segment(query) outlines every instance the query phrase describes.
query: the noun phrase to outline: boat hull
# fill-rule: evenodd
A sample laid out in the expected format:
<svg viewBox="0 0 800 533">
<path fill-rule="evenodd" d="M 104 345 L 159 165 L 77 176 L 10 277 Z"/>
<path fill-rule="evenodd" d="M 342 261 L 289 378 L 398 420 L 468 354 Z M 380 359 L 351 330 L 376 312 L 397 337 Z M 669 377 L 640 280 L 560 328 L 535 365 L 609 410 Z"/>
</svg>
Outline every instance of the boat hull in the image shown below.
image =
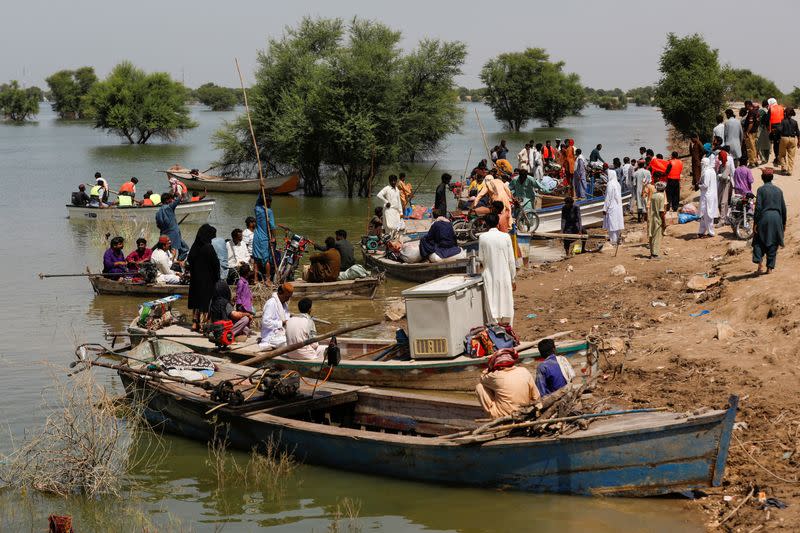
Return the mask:
<svg viewBox="0 0 800 533">
<path fill-rule="evenodd" d="M 189 190 L 196 191 L 235 193 L 246 193 L 250 194 L 259 193 L 261 188 L 259 179 L 200 179 L 193 177 L 187 172 L 179 172 L 167 171 L 167 176 L 176 178 L 186 185 Z M 264 179 L 266 191 L 274 195 L 290 194 L 298 190 L 300 182 L 300 175 L 295 173 L 288 176 L 269 178 Z"/>
<path fill-rule="evenodd" d="M 362 245 L 362 253 L 366 267 L 371 270 L 376 270 L 394 278 L 412 282 L 422 283 L 452 274 L 466 274 L 468 259 L 463 259 L 434 263 L 422 262 L 424 263 L 406 264 L 384 259 L 381 252 L 375 253 L 370 253 Z"/>
<path fill-rule="evenodd" d="M 447 485 L 510 489 L 530 492 L 614 496 L 647 496 L 717 486 L 721 483 L 736 407 L 734 397 L 729 409 L 709 412 L 695 417 L 678 417 L 673 413 L 649 413 L 645 416 L 596 422 L 588 429 L 555 438 L 506 438 L 478 445 L 460 445 L 441 438 L 412 435 L 424 429 L 426 416 L 447 417 L 470 412 L 470 406 L 445 405 L 447 401 L 374 389 L 355 389 L 357 422 L 368 425 L 378 420 L 410 435 L 347 428 L 272 415 L 269 409 L 243 413 L 224 407 L 207 414 L 215 404 L 165 390 L 162 386 L 125 372 L 119 372 L 128 393 L 145 399 L 145 417 L 158 429 L 203 441 L 213 439 L 215 429 L 211 417 L 224 428 L 229 444 L 245 451 L 271 441 L 303 462 L 350 471 Z M 414 401 L 419 415 L 412 417 L 396 411 Z"/>
<path fill-rule="evenodd" d="M 101 208 L 93 207 L 82 207 L 67 205 L 68 218 L 72 220 L 150 222 L 155 221 L 155 215 L 161 206 L 133 207 L 126 207 L 122 208 L 116 207 Z M 205 199 L 197 202 L 186 202 L 179 204 L 176 208 L 175 213 L 177 220 L 183 223 L 199 224 L 207 221 L 216 201 L 212 199 Z"/>
<path fill-rule="evenodd" d="M 371 276 L 366 278 L 351 280 L 321 283 L 293 282 L 295 288 L 293 293 L 296 298 L 308 297 L 314 300 L 335 299 L 373 299 L 382 280 L 380 276 Z M 88 277 L 95 293 L 106 295 L 120 295 L 158 297 L 176 294 L 189 295 L 189 285 L 183 284 L 158 284 L 132 283 L 125 281 L 114 281 L 98 275 Z M 230 287 L 235 293 L 235 286 Z"/>
</svg>

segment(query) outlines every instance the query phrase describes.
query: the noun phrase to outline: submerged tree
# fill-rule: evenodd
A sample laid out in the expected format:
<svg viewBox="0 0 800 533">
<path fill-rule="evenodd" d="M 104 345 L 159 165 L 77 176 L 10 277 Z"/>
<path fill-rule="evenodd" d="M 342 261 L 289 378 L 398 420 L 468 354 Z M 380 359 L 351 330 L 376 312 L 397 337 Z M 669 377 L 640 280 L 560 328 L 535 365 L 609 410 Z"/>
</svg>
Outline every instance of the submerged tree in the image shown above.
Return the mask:
<svg viewBox="0 0 800 533">
<path fill-rule="evenodd" d="M 660 107 L 666 123 L 672 125 L 683 137 L 688 137 L 694 133 L 704 134 L 710 132 L 716 124 L 716 117 L 723 105 L 725 90 L 722 71 L 718 59 L 718 50 L 710 48 L 701 35 L 696 34 L 681 38 L 670 32 L 667 37 L 667 43 L 660 59 L 660 69 L 662 76 L 656 87 L 655 104 Z"/>
<path fill-rule="evenodd" d="M 295 28 L 289 28 L 280 40 L 272 39 L 267 50 L 259 54 L 256 81 L 249 94 L 253 122 L 261 158 L 279 172 L 297 168 L 304 179 L 306 194 L 317 196 L 323 194 L 323 173 L 333 170 L 343 176 L 348 195 L 368 195 L 373 168 L 433 152 L 444 137 L 459 128 L 462 113 L 457 104 L 453 78 L 459 73 L 466 54 L 463 44 L 424 40 L 413 53 L 404 56 L 399 48 L 400 33 L 376 22 L 355 19 L 347 26 L 339 19 L 305 19 Z M 224 174 L 254 174 L 255 154 L 245 118 L 241 117 L 216 134 L 216 145 L 224 151 L 220 163 Z"/>
<path fill-rule="evenodd" d="M 485 99 L 499 121 L 506 123 L 511 130 L 518 131 L 531 119 L 539 119 L 547 123 L 549 127 L 553 127 L 565 117 L 579 113 L 585 104 L 586 96 L 577 74 L 566 74 L 563 72 L 564 62 L 549 62 L 549 56 L 543 48 L 530 48 L 522 52 L 504 53 L 487 62 L 482 69 L 480 76 L 486 87 Z"/>
<path fill-rule="evenodd" d="M 153 136 L 168 140 L 175 140 L 184 130 L 198 126 L 190 118 L 187 104 L 188 92 L 182 84 L 172 80 L 167 73 L 156 73 L 148 74 L 134 66 L 129 62 L 124 62 L 117 65 L 105 80 L 96 84 L 88 94 L 87 100 L 96 128 L 101 128 L 124 137 L 130 144 L 146 144 Z"/>
<path fill-rule="evenodd" d="M 31 116 L 38 114 L 39 108 L 39 103 L 42 93 L 40 89 L 36 87 L 22 89 L 16 79 L 7 84 L 0 85 L 0 112 L 6 118 L 14 122 L 20 123 L 24 122 Z"/>
<path fill-rule="evenodd" d="M 53 74 L 46 79 L 50 92 L 52 103 L 52 109 L 63 119 L 84 119 L 88 108 L 86 96 L 98 80 L 93 68 L 88 66 L 73 70 L 62 70 Z"/>
<path fill-rule="evenodd" d="M 237 90 L 218 86 L 213 83 L 206 83 L 194 91 L 194 94 L 201 103 L 207 106 L 213 111 L 227 111 L 232 109 L 237 103 Z"/>
</svg>

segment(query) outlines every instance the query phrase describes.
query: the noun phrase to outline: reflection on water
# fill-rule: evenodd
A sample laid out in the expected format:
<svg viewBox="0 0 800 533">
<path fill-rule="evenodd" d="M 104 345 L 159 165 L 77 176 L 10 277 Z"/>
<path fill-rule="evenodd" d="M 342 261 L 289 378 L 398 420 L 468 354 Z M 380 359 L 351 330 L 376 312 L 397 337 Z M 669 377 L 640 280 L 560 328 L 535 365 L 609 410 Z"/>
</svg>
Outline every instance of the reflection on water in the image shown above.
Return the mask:
<svg viewBox="0 0 800 533">
<path fill-rule="evenodd" d="M 77 342 L 105 342 L 104 333 L 122 330 L 135 317 L 141 298 L 94 295 L 85 276 L 38 280 L 37 272 L 80 273 L 88 266 L 99 271 L 107 232 L 125 234 L 129 228 L 68 220 L 64 205 L 78 183 L 87 182 L 99 170 L 117 187 L 124 176 L 139 176 L 139 191 L 165 189 L 165 176 L 155 171 L 177 163 L 204 170 L 218 156 L 209 143 L 212 132 L 233 113 L 205 113 L 195 108 L 192 115 L 201 125 L 174 144 L 130 146 L 89 126 L 60 122 L 45 108 L 37 125 L 18 127 L 0 123 L 0 180 L 12 194 L 0 195 L 0 211 L 6 236 L 0 243 L 3 289 L 0 293 L 0 390 L 0 419 L 9 430 L 0 433 L 0 451 L 11 447 L 9 434 L 19 437 L 25 429 L 41 423 L 40 395 L 53 376 L 40 362 L 67 367 Z M 278 501 L 241 487 L 235 480 L 219 491 L 206 463 L 207 453 L 205 445 L 167 436 L 163 460 L 155 472 L 139 472 L 135 480 L 141 484 L 124 502 L 77 502 L 43 498 L 9 530 L 42 530 L 49 512 L 69 513 L 105 525 L 129 518 L 123 507 L 131 507 L 166 525 L 176 516 L 187 530 L 216 531 L 218 523 L 227 523 L 225 531 L 256 530 L 262 527 L 301 532 L 326 530 L 337 504 L 344 496 L 359 501 L 362 528 L 392 531 L 667 531 L 700 529 L 695 517 L 682 518 L 683 505 L 674 501 L 571 498 L 444 487 L 379 478 L 308 466 L 301 466 Z M 663 146 L 665 135 L 661 116 L 650 108 L 634 108 L 616 113 L 589 108 L 583 117 L 568 119 L 559 130 L 537 130 L 518 135 L 503 132 L 485 106 L 477 105 L 491 145 L 506 137 L 513 151 L 521 141 L 573 136 L 584 149 L 602 141 L 609 157 L 643 145 Z M 273 205 L 278 222 L 319 242 L 338 229 L 345 229 L 356 244 L 373 206 L 363 199 L 348 199 L 334 193 L 324 198 L 277 197 Z M 466 104 L 464 131 L 445 141 L 436 166 L 422 190 L 432 190 L 442 171 L 461 176 L 471 147 L 471 167 L 482 157 L 483 143 L 474 120 L 473 104 Z M 383 315 L 383 297 L 396 296 L 410 284 L 388 280 L 374 301 L 322 301 L 315 303 L 314 314 L 341 326 Z M 210 221 L 224 237 L 251 215 L 255 197 L 219 194 Z M 27 502 L 7 493 L 0 495 L 0 517 L 9 516 L 8 510 L 26 509 Z M 405 166 L 413 183 L 418 183 L 432 161 Z M 123 391 L 113 372 L 99 372 L 101 382 L 119 395 Z M 393 326 L 387 325 L 362 333 L 393 338 Z M 181 225 L 185 240 L 192 242 L 198 226 Z M 558 256 L 560 248 L 546 245 L 536 255 Z M 431 194 L 420 193 L 417 200 L 430 206 Z M 142 230 L 152 240 L 156 235 L 155 224 Z M 246 462 L 246 455 L 237 453 L 237 461 Z M 384 169 L 385 173 L 398 171 L 401 166 Z M 91 525 L 78 530 L 103 530 Z"/>
</svg>

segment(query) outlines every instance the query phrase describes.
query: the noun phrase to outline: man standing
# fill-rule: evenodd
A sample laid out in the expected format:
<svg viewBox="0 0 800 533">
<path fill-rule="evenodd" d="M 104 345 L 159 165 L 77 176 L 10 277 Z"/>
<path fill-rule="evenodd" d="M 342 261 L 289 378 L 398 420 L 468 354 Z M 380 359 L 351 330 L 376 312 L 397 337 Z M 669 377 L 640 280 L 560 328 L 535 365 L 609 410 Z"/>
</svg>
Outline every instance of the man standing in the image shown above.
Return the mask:
<svg viewBox="0 0 800 533">
<path fill-rule="evenodd" d="M 607 171 L 608 180 L 603 210 L 604 218 L 603 226 L 608 232 L 609 241 L 612 245 L 616 245 L 619 241 L 620 235 L 624 227 L 624 221 L 621 194 L 621 187 L 617 179 L 617 173 L 613 168 Z"/>
<path fill-rule="evenodd" d="M 411 184 L 406 181 L 406 174 L 401 172 L 399 175 L 399 180 L 397 186 L 400 193 L 402 209 L 405 215 L 408 208 L 409 208 L 412 196 L 413 188 Z"/>
<path fill-rule="evenodd" d="M 745 108 L 747 112 L 744 124 L 744 132 L 746 144 L 746 149 L 747 159 L 751 167 L 758 163 L 757 139 L 759 131 L 759 112 L 758 105 L 750 100 L 745 100 Z"/>
<path fill-rule="evenodd" d="M 483 266 L 482 276 L 484 284 L 484 294 L 491 315 L 490 319 L 498 323 L 512 324 L 514 313 L 514 305 L 513 292 L 516 288 L 515 278 L 516 274 L 516 260 L 512 242 L 509 235 L 498 230 L 499 217 L 495 213 L 490 213 L 483 218 L 489 230 L 479 235 L 479 241 L 478 258 Z"/>
<path fill-rule="evenodd" d="M 290 315 L 288 308 L 288 302 L 293 294 L 294 286 L 288 282 L 280 285 L 277 290 L 264 305 L 260 330 L 261 336 L 259 340 L 259 348 L 263 350 L 273 349 L 286 343 L 286 332 L 285 327 Z"/>
<path fill-rule="evenodd" d="M 500 144 L 497 148 L 497 159 L 507 159 L 508 149 L 505 139 L 501 139 Z"/>
<path fill-rule="evenodd" d="M 699 185 L 700 195 L 700 223 L 698 233 L 698 238 L 711 237 L 715 236 L 714 229 L 714 219 L 719 217 L 717 190 L 717 178 L 716 173 L 710 162 L 710 158 L 702 158 L 702 179 Z"/>
<path fill-rule="evenodd" d="M 550 140 L 546 140 L 545 145 L 542 150 L 542 156 L 544 164 L 548 164 L 552 162 L 555 158 L 555 152 L 552 146 Z"/>
<path fill-rule="evenodd" d="M 694 190 L 698 190 L 698 185 L 701 179 L 702 170 L 701 169 L 701 161 L 705 153 L 705 150 L 701 141 L 698 133 L 692 133 L 689 148 L 689 152 L 691 157 L 692 173 L 692 183 Z"/>
<path fill-rule="evenodd" d="M 175 210 L 181 201 L 180 197 L 175 197 L 170 193 L 165 193 L 162 197 L 162 204 L 155 216 L 156 224 L 160 231 L 160 235 L 167 235 L 178 251 L 178 261 L 181 262 L 185 260 L 189 251 L 188 245 L 183 241 L 179 225 L 176 218 Z"/>
<path fill-rule="evenodd" d="M 590 154 L 590 158 L 589 159 L 590 163 L 599 161 L 605 163 L 605 162 L 600 153 L 602 146 L 601 144 L 598 144 L 595 149 L 594 148 Z"/>
<path fill-rule="evenodd" d="M 753 262 L 758 265 L 756 272 L 760 274 L 764 272 L 762 262 L 766 254 L 767 274 L 771 273 L 775 267 L 778 246 L 784 247 L 784 233 L 787 217 L 786 207 L 782 191 L 772 183 L 773 177 L 773 168 L 765 168 L 762 172 L 762 179 L 764 183 L 757 191 L 754 218 L 755 229 L 753 241 Z"/>
<path fill-rule="evenodd" d="M 585 198 L 587 186 L 586 179 L 586 161 L 582 154 L 582 150 L 577 148 L 576 153 L 575 170 L 572 179 L 574 198 L 579 199 Z"/>
<path fill-rule="evenodd" d="M 519 202 L 520 208 L 529 211 L 533 211 L 535 207 L 535 197 L 536 195 L 533 180 L 528 176 L 528 172 L 521 168 L 516 179 L 512 180 L 509 185 L 509 188 L 514 198 Z"/>
<path fill-rule="evenodd" d="M 247 248 L 248 252 L 252 257 L 253 251 L 253 244 L 254 234 L 256 227 L 256 220 L 253 216 L 248 216 L 245 220 L 245 228 L 242 233 L 243 241 Z"/>
<path fill-rule="evenodd" d="M 660 255 L 660 247 L 661 239 L 666 231 L 666 223 L 665 216 L 667 208 L 667 200 L 664 192 L 668 185 L 663 182 L 659 182 L 655 184 L 656 192 L 650 197 L 649 211 L 650 215 L 648 219 L 648 235 L 651 259 L 658 259 Z"/>
<path fill-rule="evenodd" d="M 797 121 L 793 118 L 796 111 L 792 108 L 786 108 L 784 118 L 780 124 L 778 129 L 780 134 L 779 157 L 782 173 L 790 176 L 793 172 L 795 152 L 800 141 L 800 130 Z"/>
<path fill-rule="evenodd" d="M 727 150 L 727 145 L 719 153 L 720 163 L 717 186 L 719 215 L 723 220 L 727 217 L 729 208 L 731 192 L 732 188 L 731 183 L 735 168 L 732 155 Z"/>
<path fill-rule="evenodd" d="M 637 222 L 641 222 L 647 205 L 645 200 L 644 193 L 645 187 L 652 182 L 652 177 L 650 171 L 645 168 L 645 159 L 640 159 L 637 163 L 637 169 L 634 173 L 632 192 L 632 202 L 635 202 L 637 218 Z"/>
<path fill-rule="evenodd" d="M 723 115 L 717 115 L 717 125 L 713 128 L 712 133 L 712 138 L 719 137 L 720 139 L 724 139 L 725 133 L 725 120 Z"/>
<path fill-rule="evenodd" d="M 743 131 L 741 122 L 735 116 L 733 109 L 727 109 L 725 112 L 727 118 L 724 129 L 724 145 L 729 147 L 728 153 L 732 156 L 734 165 L 738 164 L 738 160 L 742 155 L 742 151 Z"/>
<path fill-rule="evenodd" d="M 518 162 L 518 168 L 527 172 L 530 170 L 530 161 L 529 157 L 531 148 L 529 144 L 525 144 L 522 150 L 517 154 Z"/>
<path fill-rule="evenodd" d="M 400 193 L 397 187 L 398 179 L 396 175 L 390 175 L 388 179 L 389 184 L 382 189 L 377 193 L 377 197 L 382 203 L 384 208 L 383 213 L 384 220 L 383 221 L 384 231 L 391 233 L 393 231 L 402 229 L 402 206 Z"/>
<path fill-rule="evenodd" d="M 452 178 L 451 174 L 445 173 L 441 175 L 441 181 L 435 191 L 435 196 L 433 210 L 432 210 L 434 218 L 442 216 L 446 217 L 448 215 L 447 198 L 448 186 Z"/>
<path fill-rule="evenodd" d="M 683 163 L 678 157 L 678 153 L 674 151 L 671 155 L 672 157 L 668 163 L 666 170 L 666 194 L 668 207 L 673 211 L 677 212 L 680 206 L 680 181 L 683 168 Z"/>
<path fill-rule="evenodd" d="M 784 118 L 784 108 L 782 105 L 778 104 L 776 98 L 771 98 L 768 100 L 769 108 L 769 124 L 770 138 L 772 141 L 772 145 L 774 156 L 773 164 L 776 165 L 780 164 L 779 159 L 779 154 L 780 136 L 779 127 Z"/>
<path fill-rule="evenodd" d="M 179 284 L 182 280 L 172 269 L 174 254 L 171 248 L 171 242 L 169 236 L 162 235 L 159 239 L 155 249 L 152 253 L 151 259 L 157 270 L 156 282 L 167 284 Z"/>
<path fill-rule="evenodd" d="M 574 198 L 567 196 L 564 200 L 564 204 L 561 213 L 561 233 L 566 234 L 573 234 L 575 235 L 583 233 L 582 223 L 580 213 L 580 208 L 574 204 Z M 563 243 L 565 254 L 569 257 L 573 255 L 574 248 L 573 247 L 574 240 L 564 238 Z"/>
</svg>

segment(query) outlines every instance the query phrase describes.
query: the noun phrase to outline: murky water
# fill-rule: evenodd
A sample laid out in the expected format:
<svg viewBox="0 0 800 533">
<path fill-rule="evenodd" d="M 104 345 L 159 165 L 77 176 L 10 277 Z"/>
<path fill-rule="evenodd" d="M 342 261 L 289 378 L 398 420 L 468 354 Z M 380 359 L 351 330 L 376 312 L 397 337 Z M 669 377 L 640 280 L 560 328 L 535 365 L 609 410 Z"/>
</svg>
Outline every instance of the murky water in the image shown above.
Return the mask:
<svg viewBox="0 0 800 533">
<path fill-rule="evenodd" d="M 124 177 L 138 176 L 140 191 L 165 189 L 165 177 L 155 172 L 178 162 L 197 169 L 209 166 L 215 155 L 209 141 L 211 133 L 234 114 L 192 111 L 200 126 L 173 145 L 123 146 L 116 139 L 85 125 L 60 123 L 44 108 L 37 124 L 18 126 L 0 124 L 0 221 L 2 225 L 0 276 L 0 450 L 7 451 L 14 439 L 42 422 L 41 392 L 51 381 L 54 370 L 48 365 L 67 366 L 77 342 L 104 342 L 103 333 L 121 330 L 135 314 L 140 299 L 95 296 L 84 277 L 38 280 L 38 272 L 78 273 L 90 266 L 97 270 L 105 244 L 104 233 L 93 223 L 67 220 L 65 206 L 71 191 L 99 170 L 116 187 Z M 0 529 L 41 531 L 50 512 L 73 514 L 82 526 L 78 531 L 134 530 L 136 522 L 128 519 L 130 506 L 167 530 L 236 531 L 271 529 L 278 531 L 327 531 L 343 497 L 356 502 L 361 530 L 410 531 L 685 531 L 702 529 L 699 517 L 686 514 L 680 501 L 600 499 L 532 495 L 445 487 L 392 480 L 308 466 L 300 467 L 279 498 L 267 497 L 232 481 L 220 490 L 206 465 L 207 451 L 205 445 L 167 436 L 162 462 L 155 472 L 139 472 L 133 503 L 26 498 L 0 491 Z M 471 149 L 471 166 L 477 162 L 483 145 L 472 109 L 478 108 L 492 144 L 506 137 L 512 149 L 530 138 L 574 137 L 585 150 L 602 141 L 607 157 L 633 155 L 640 144 L 664 146 L 665 133 L 660 114 L 648 107 L 616 112 L 588 109 L 584 116 L 567 120 L 560 129 L 515 135 L 504 133 L 484 106 L 468 104 L 462 133 L 449 138 L 428 183 L 433 186 L 443 170 L 460 177 Z M 334 193 L 324 198 L 282 197 L 273 202 L 278 221 L 319 241 L 341 227 L 358 239 L 370 208 L 364 199 L 346 199 Z M 373 302 L 319 302 L 315 313 L 340 325 L 382 314 L 378 299 Z M 214 195 L 219 200 L 210 220 L 225 235 L 252 213 L 253 198 L 231 195 Z M 382 288 L 378 298 L 395 294 L 407 285 L 392 281 Z M 432 162 L 422 162 L 407 169 L 413 184 Z M 119 393 L 121 388 L 114 374 L 101 374 L 106 386 Z M 183 229 L 186 241 L 192 242 L 196 227 Z M 342 519 L 338 530 L 347 531 L 347 519 Z"/>
</svg>

